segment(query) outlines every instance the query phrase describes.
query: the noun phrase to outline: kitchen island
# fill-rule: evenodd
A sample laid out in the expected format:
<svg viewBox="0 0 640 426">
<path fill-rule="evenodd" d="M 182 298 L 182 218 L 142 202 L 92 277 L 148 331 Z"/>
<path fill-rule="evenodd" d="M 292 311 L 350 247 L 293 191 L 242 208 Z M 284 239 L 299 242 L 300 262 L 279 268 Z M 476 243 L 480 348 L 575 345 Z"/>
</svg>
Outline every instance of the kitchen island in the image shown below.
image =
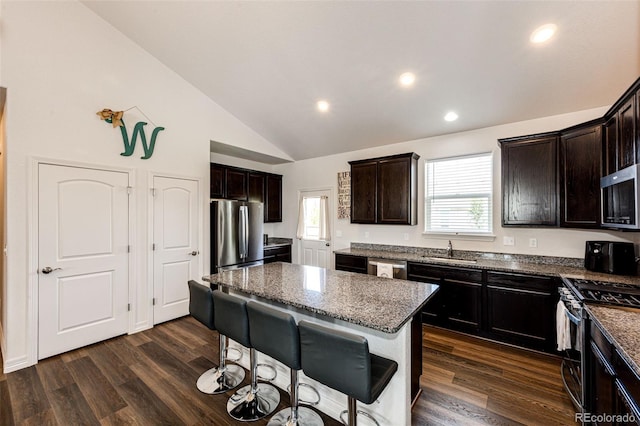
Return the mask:
<svg viewBox="0 0 640 426">
<path fill-rule="evenodd" d="M 218 285 L 225 291 L 262 302 L 278 309 L 285 310 L 299 320 L 304 319 L 320 323 L 329 327 L 361 335 L 367 338 L 371 352 L 396 361 L 400 367 L 379 400 L 368 406 L 360 404 L 359 408 L 374 415 L 381 425 L 411 425 L 412 333 L 414 329 L 414 341 L 420 348 L 421 340 L 419 322 L 412 321 L 414 316 L 438 289 L 437 285 L 372 276 L 300 265 L 277 262 L 269 264 L 222 272 L 204 277 L 205 281 Z M 321 400 L 316 408 L 337 419 L 347 405 L 345 396 L 310 379 L 301 374 L 301 382 L 311 384 L 320 392 Z M 288 369 L 261 353 L 260 362 L 274 365 L 279 375 L 273 383 L 285 390 L 289 382 Z M 248 356 L 243 356 L 244 366 L 248 366 Z M 413 362 L 421 363 L 421 357 Z M 302 387 L 301 396 L 306 396 Z"/>
</svg>

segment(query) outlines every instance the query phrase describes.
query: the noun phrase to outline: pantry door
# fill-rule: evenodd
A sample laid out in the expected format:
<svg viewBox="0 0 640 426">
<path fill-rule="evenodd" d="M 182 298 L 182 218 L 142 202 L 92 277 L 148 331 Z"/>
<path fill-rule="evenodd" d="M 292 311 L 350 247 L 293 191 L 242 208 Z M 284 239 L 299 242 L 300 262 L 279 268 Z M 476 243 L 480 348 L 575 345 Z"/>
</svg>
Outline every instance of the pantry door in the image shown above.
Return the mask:
<svg viewBox="0 0 640 426">
<path fill-rule="evenodd" d="M 199 225 L 199 186 L 197 180 L 158 176 L 153 176 L 153 242 L 154 324 L 177 318 L 188 314 L 189 295 L 187 282 L 192 279 L 201 280 L 201 256 L 200 252 L 201 230 Z"/>
<path fill-rule="evenodd" d="M 38 169 L 38 360 L 126 333 L 128 329 L 129 252 L 129 174 L 125 172 L 40 163 Z"/>
</svg>

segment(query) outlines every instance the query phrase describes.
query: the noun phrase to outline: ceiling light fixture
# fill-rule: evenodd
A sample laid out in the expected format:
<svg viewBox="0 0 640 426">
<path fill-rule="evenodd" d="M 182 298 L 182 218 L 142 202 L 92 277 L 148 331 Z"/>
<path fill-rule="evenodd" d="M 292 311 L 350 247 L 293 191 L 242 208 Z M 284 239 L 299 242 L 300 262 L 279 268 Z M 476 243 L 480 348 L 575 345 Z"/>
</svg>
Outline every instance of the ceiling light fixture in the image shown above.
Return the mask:
<svg viewBox="0 0 640 426">
<path fill-rule="evenodd" d="M 549 23 L 551 24 L 546 24 L 539 27 L 531 33 L 530 39 L 531 43 L 538 44 L 543 43 L 547 41 L 552 38 L 555 33 L 557 29 L 557 25 Z"/>
<path fill-rule="evenodd" d="M 454 121 L 458 119 L 458 114 L 452 111 L 449 111 L 444 117 L 445 120 L 450 122 Z"/>
<path fill-rule="evenodd" d="M 325 100 L 321 100 L 317 102 L 317 109 L 322 112 L 326 112 L 328 111 L 330 106 L 328 102 Z"/>
<path fill-rule="evenodd" d="M 409 72 L 405 72 L 399 77 L 399 81 L 402 86 L 408 87 L 413 85 L 415 81 L 416 77 L 413 73 Z"/>
</svg>

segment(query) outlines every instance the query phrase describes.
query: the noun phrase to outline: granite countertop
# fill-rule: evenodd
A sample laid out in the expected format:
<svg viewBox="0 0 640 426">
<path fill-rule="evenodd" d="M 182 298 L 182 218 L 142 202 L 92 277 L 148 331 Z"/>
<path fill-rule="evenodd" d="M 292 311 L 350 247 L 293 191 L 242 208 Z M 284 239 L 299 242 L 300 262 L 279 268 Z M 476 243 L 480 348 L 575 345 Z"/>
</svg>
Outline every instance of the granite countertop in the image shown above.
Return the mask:
<svg viewBox="0 0 640 426">
<path fill-rule="evenodd" d="M 640 373 L 640 309 L 604 306 L 600 305 L 586 304 L 586 308 L 589 314 L 591 319 L 598 323 L 609 339 L 614 345 L 620 354 L 632 368 L 638 376 Z"/>
<path fill-rule="evenodd" d="M 268 240 L 267 244 L 264 245 L 264 248 L 270 248 L 282 246 L 291 245 L 293 244 L 293 240 L 291 238 L 269 237 Z"/>
<path fill-rule="evenodd" d="M 312 312 L 388 333 L 395 333 L 419 311 L 437 289 L 437 285 L 420 283 L 398 279 L 380 278 L 375 276 L 280 262 L 227 271 L 203 277 L 205 281 L 226 287 L 232 290 L 259 297 Z"/>
<path fill-rule="evenodd" d="M 354 247 L 334 251 L 334 253 L 368 257 L 392 260 L 406 260 L 412 262 L 460 267 L 517 273 L 524 273 L 543 276 L 576 278 L 640 285 L 640 276 L 625 276 L 587 271 L 582 265 L 583 259 L 542 256 L 520 255 L 462 251 L 454 251 L 454 259 L 446 259 L 446 250 L 423 248 L 418 249 L 408 247 L 409 251 Z M 469 264 L 468 260 L 476 260 Z M 400 246 L 388 246 L 395 248 Z"/>
</svg>

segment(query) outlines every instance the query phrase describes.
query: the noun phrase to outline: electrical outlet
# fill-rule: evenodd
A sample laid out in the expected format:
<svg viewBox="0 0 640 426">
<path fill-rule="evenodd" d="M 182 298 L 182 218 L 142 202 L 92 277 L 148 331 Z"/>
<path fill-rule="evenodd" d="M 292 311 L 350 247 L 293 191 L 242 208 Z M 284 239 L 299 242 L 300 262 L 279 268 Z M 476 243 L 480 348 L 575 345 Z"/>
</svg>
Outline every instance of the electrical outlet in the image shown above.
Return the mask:
<svg viewBox="0 0 640 426">
<path fill-rule="evenodd" d="M 514 246 L 515 244 L 515 240 L 513 236 L 504 236 L 503 239 L 503 245 L 508 246 Z"/>
<path fill-rule="evenodd" d="M 368 231 L 367 230 L 364 234 L 364 238 L 367 239 L 368 239 L 370 235 Z"/>
<path fill-rule="evenodd" d="M 536 248 L 537 246 L 537 239 L 535 238 L 530 238 L 529 241 L 529 247 Z"/>
<path fill-rule="evenodd" d="M 403 236 L 405 241 L 408 241 L 409 239 L 409 233 L 404 233 Z"/>
</svg>

